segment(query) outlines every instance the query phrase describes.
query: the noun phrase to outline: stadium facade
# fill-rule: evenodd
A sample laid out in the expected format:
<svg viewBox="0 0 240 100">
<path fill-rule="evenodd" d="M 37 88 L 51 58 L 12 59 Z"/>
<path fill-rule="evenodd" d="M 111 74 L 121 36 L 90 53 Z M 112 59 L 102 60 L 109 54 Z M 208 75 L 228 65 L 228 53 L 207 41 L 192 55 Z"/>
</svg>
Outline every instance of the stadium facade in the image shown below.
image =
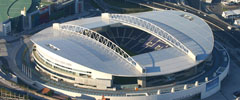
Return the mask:
<svg viewBox="0 0 240 100">
<path fill-rule="evenodd" d="M 36 68 L 47 75 L 52 80 L 59 82 L 66 82 L 73 85 L 74 87 L 113 92 L 126 91 L 134 90 L 119 97 L 109 96 L 109 98 L 116 99 L 122 99 L 131 95 L 131 99 L 152 99 L 167 98 L 163 95 L 162 97 L 154 96 L 148 96 L 152 93 L 145 92 L 156 88 L 172 86 L 178 84 L 187 84 L 187 82 L 205 73 L 206 69 L 210 68 L 213 64 L 213 58 L 214 38 L 211 29 L 201 18 L 189 13 L 177 11 L 152 11 L 148 12 L 131 14 L 114 14 L 104 13 L 99 17 L 95 17 L 76 20 L 64 23 L 56 23 L 51 27 L 44 29 L 32 37 L 31 40 L 34 43 L 33 48 L 32 55 L 36 63 Z M 188 91 L 192 91 L 192 95 L 185 96 L 181 93 L 174 97 L 169 97 L 173 99 L 193 96 L 200 96 L 202 98 L 209 96 L 209 92 L 203 96 L 202 91 L 207 92 L 206 90 L 196 89 L 199 83 L 194 81 L 196 87 Z M 159 89 L 155 91 L 157 95 L 162 95 Z M 214 92 L 207 90 L 213 93 L 212 94 L 219 90 L 219 84 Z M 175 88 L 171 88 L 171 93 L 175 92 Z M 217 82 L 219 83 L 223 78 L 218 78 Z M 95 95 L 87 95 L 91 97 L 100 97 Z M 184 85 L 184 90 L 187 90 L 188 86 Z M 60 90 L 50 86 L 49 88 Z M 198 86 L 202 88 L 203 86 Z"/>
</svg>

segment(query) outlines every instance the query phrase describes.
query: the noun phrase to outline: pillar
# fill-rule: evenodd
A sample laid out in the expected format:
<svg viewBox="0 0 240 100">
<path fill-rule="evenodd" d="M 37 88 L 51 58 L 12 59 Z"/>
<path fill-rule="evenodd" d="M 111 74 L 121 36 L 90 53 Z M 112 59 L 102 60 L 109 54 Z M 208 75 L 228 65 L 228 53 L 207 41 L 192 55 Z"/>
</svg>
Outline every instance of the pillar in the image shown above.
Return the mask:
<svg viewBox="0 0 240 100">
<path fill-rule="evenodd" d="M 175 88 L 173 87 L 172 86 L 171 93 L 174 93 L 175 92 Z"/>
<path fill-rule="evenodd" d="M 184 85 L 184 90 L 187 90 L 187 84 Z"/>
<path fill-rule="evenodd" d="M 196 88 L 198 85 L 198 81 L 196 81 L 195 84 Z"/>
<path fill-rule="evenodd" d="M 137 79 L 138 86 L 139 85 L 142 87 L 146 87 L 146 77 L 141 77 Z"/>
</svg>

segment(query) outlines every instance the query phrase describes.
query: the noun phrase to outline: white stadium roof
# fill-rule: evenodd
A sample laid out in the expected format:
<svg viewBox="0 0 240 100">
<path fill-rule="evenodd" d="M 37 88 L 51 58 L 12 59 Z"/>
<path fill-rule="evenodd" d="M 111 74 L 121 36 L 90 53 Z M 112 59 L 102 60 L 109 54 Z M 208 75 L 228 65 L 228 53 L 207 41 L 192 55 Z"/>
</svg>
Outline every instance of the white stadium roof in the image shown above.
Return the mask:
<svg viewBox="0 0 240 100">
<path fill-rule="evenodd" d="M 34 35 L 31 39 L 35 44 L 40 46 L 47 50 L 60 56 L 71 61 L 84 66 L 92 70 L 98 71 L 115 75 L 120 76 L 138 76 L 147 75 L 147 76 L 168 74 L 191 68 L 206 59 L 213 49 L 214 41 L 213 35 L 211 30 L 209 26 L 200 18 L 194 15 L 185 12 L 175 11 L 152 11 L 142 13 L 130 14 L 133 16 L 143 19 L 156 25 L 172 35 L 174 37 L 190 50 L 196 56 L 196 60 L 193 60 L 187 55 L 174 46 L 169 48 L 133 56 L 133 58 L 143 69 L 147 69 L 145 73 L 142 73 L 127 64 L 126 65 L 124 61 L 120 62 L 114 55 L 107 52 L 107 51 L 96 44 L 94 44 L 93 40 L 85 39 L 81 37 L 72 37 L 69 33 L 54 29 L 51 27 L 45 29 Z M 119 23 L 118 21 L 106 20 L 100 16 L 98 17 L 87 18 L 71 21 L 63 24 L 68 24 L 80 26 L 90 29 L 93 29 L 101 27 Z M 50 48 L 45 45 L 50 43 L 60 49 L 56 51 Z M 72 68 L 75 69 L 81 69 L 79 68 Z"/>
</svg>

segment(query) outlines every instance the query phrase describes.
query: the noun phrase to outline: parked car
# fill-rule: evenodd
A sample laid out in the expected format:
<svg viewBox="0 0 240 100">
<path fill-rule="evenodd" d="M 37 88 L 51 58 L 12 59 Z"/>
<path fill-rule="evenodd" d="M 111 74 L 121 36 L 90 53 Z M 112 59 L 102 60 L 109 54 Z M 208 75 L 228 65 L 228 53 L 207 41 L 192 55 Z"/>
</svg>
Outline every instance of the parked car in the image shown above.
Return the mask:
<svg viewBox="0 0 240 100">
<path fill-rule="evenodd" d="M 240 97 L 240 90 L 238 91 L 237 91 L 233 93 L 233 97 L 236 98 Z"/>
</svg>

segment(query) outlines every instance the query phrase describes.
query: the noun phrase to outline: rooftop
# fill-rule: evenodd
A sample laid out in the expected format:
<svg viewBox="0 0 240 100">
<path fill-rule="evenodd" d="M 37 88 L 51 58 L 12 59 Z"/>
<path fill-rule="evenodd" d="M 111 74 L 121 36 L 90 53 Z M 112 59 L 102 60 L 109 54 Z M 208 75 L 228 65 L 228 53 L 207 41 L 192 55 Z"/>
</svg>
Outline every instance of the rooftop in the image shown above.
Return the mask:
<svg viewBox="0 0 240 100">
<path fill-rule="evenodd" d="M 206 59 L 207 56 L 212 52 L 214 41 L 212 32 L 210 28 L 203 20 L 196 16 L 185 12 L 173 11 L 151 11 L 153 12 L 148 12 L 132 14 L 130 15 L 144 19 L 160 27 L 172 35 L 190 49 L 193 53 L 197 55 L 197 61 L 194 61 L 185 54 L 177 49 L 176 47 L 172 47 L 165 49 L 142 54 L 134 56 L 133 57 L 141 66 L 147 69 L 146 73 L 140 73 L 134 68 L 125 64 L 126 62 L 117 60 L 115 54 L 110 54 L 105 50 L 101 48 L 98 44 L 94 44 L 94 40 L 85 39 L 80 36 L 78 37 L 74 37 L 70 35 L 66 32 L 62 32 L 51 27 L 45 29 L 41 31 L 37 34 L 32 37 L 31 40 L 38 45 L 49 51 L 53 52 L 59 56 L 78 64 L 86 67 L 90 69 L 99 71 L 120 76 L 127 76 L 156 75 L 173 73 L 175 72 L 190 68 Z M 77 25 L 91 29 L 95 29 L 100 27 L 120 23 L 116 21 L 108 21 L 104 20 L 100 17 L 91 17 L 93 18 L 88 18 L 71 21 L 63 24 L 68 24 Z M 58 50 L 54 50 L 45 44 L 50 44 L 54 46 L 51 46 L 60 49 Z M 181 17 L 184 13 L 185 17 Z M 80 69 L 79 67 L 74 69 Z"/>
</svg>

